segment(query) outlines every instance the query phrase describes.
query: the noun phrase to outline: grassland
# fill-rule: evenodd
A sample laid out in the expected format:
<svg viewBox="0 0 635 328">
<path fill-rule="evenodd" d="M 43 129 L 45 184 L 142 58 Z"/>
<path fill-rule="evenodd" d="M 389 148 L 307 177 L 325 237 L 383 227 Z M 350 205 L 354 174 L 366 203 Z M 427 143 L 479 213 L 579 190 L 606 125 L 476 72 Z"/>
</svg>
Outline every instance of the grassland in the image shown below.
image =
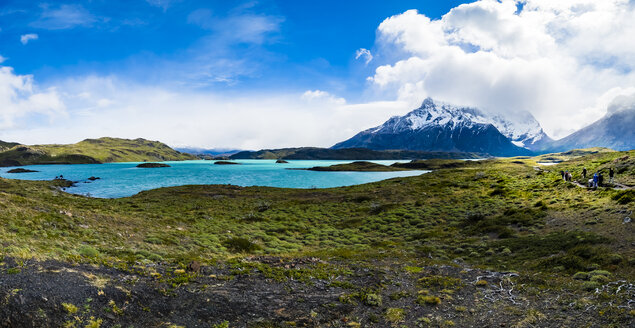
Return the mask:
<svg viewBox="0 0 635 328">
<path fill-rule="evenodd" d="M 342 188 L 301 190 L 259 187 L 213 186 L 185 186 L 152 190 L 122 199 L 96 199 L 63 193 L 51 182 L 0 180 L 0 234 L 2 258 L 0 265 L 0 295 L 5 311 L 22 310 L 21 316 L 10 316 L 15 324 L 20 317 L 31 322 L 51 322 L 82 326 L 101 319 L 104 327 L 120 324 L 224 327 L 277 327 L 305 326 L 434 327 L 500 326 L 501 322 L 513 327 L 599 326 L 624 327 L 634 324 L 635 258 L 633 224 L 624 220 L 635 208 L 635 195 L 632 189 L 599 188 L 592 191 L 561 180 L 559 170 L 577 172 L 586 166 L 589 171 L 617 167 L 617 183 L 633 187 L 635 151 L 625 152 L 604 152 L 578 157 L 554 166 L 537 167 L 537 158 L 517 158 L 470 162 L 461 167 L 439 169 L 428 174 Z M 39 299 L 31 284 L 50 286 L 45 279 L 57 279 L 62 295 L 47 303 Z M 191 260 L 203 264 L 200 272 L 186 271 Z M 86 282 L 83 287 L 63 284 L 66 280 Z"/>
<path fill-rule="evenodd" d="M 9 143 L 0 144 L 0 166 L 12 166 L 42 164 L 80 164 L 114 162 L 172 161 L 197 159 L 195 156 L 181 153 L 160 142 L 141 139 L 100 138 L 98 139 L 87 139 L 74 144 L 62 145 L 57 144 L 28 146 Z"/>
</svg>

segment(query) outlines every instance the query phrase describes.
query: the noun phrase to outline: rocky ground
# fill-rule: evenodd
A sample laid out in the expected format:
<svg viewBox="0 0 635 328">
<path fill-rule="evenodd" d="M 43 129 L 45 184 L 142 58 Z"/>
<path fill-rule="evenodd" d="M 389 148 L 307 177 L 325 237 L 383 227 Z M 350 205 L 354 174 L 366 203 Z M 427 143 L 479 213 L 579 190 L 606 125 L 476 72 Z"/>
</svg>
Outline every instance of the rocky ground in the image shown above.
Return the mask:
<svg viewBox="0 0 635 328">
<path fill-rule="evenodd" d="M 4 259 L 0 276 L 0 327 L 332 327 L 631 327 L 634 323 L 635 286 L 624 281 L 607 281 L 600 288 L 583 292 L 512 272 L 495 272 L 471 268 L 461 262 L 450 265 L 428 263 L 421 266 L 408 266 L 383 259 L 368 264 L 337 260 L 326 261 L 315 258 L 294 259 L 270 257 L 248 257 L 202 267 L 199 272 L 162 265 L 117 268 L 52 261 L 18 263 L 12 259 Z M 604 315 L 592 315 L 599 310 Z"/>
</svg>

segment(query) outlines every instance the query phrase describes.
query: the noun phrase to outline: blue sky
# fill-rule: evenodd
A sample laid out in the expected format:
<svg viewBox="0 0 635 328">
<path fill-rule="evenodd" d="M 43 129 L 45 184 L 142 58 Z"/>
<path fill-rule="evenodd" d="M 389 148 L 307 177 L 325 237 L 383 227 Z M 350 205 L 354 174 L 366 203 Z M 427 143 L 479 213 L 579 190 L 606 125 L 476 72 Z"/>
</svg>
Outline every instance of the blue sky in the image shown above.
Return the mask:
<svg viewBox="0 0 635 328">
<path fill-rule="evenodd" d="M 431 17 L 439 17 L 459 2 L 453 1 L 204 1 L 171 0 L 127 1 L 97 0 L 93 1 L 48 1 L 5 1 L 0 13 L 1 23 L 0 43 L 1 55 L 8 59 L 3 64 L 12 66 L 17 74 L 32 74 L 44 85 L 70 76 L 91 74 L 102 75 L 113 74 L 125 79 L 145 83 L 163 83 L 168 80 L 186 87 L 240 92 L 249 89 L 303 90 L 307 88 L 329 89 L 352 97 L 358 95 L 372 69 L 354 58 L 358 48 L 371 48 L 375 40 L 375 29 L 387 17 L 415 8 Z M 20 36 L 36 33 L 37 39 L 20 42 Z"/>
<path fill-rule="evenodd" d="M 574 0 L 559 2 L 539 0 L 417 1 L 302 1 L 298 0 L 218 1 L 154 0 L 29 1 L 5 0 L 0 2 L 0 139 L 28 143 L 67 143 L 104 136 L 161 140 L 170 145 L 251 149 L 299 146 L 330 146 L 395 115 L 402 115 L 417 107 L 425 97 L 503 114 L 513 119 L 520 110 L 532 113 L 551 137 L 560 138 L 602 117 L 615 97 L 635 95 L 635 3 L 631 0 Z"/>
</svg>

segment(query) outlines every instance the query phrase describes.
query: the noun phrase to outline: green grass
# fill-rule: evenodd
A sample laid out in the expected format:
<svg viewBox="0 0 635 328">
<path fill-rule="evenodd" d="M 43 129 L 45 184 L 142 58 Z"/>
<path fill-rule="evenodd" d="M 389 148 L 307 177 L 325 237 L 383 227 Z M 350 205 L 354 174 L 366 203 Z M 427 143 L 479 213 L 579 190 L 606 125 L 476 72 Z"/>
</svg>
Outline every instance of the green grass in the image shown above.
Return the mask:
<svg viewBox="0 0 635 328">
<path fill-rule="evenodd" d="M 49 182 L 27 181 L 0 179 L 0 225 L 1 253 L 18 258 L 57 259 L 118 265 L 164 261 L 185 264 L 194 259 L 204 263 L 248 254 L 332 257 L 354 260 L 389 256 L 399 258 L 424 257 L 447 262 L 460 259 L 473 265 L 504 270 L 533 270 L 537 272 L 562 272 L 567 276 L 594 267 L 632 278 L 634 250 L 629 246 L 633 238 L 624 227 L 621 220 L 635 205 L 632 201 L 620 201 L 627 193 L 604 189 L 593 191 L 571 186 L 559 179 L 559 167 L 537 172 L 530 164 L 532 160 L 502 159 L 438 171 L 414 177 L 392 179 L 375 183 L 340 188 L 303 190 L 260 187 L 212 186 L 183 186 L 146 191 L 132 197 L 117 199 L 96 199 L 63 193 Z M 600 153 L 559 164 L 564 167 L 598 167 L 625 156 L 634 157 L 635 151 Z M 419 275 L 414 264 L 405 269 Z M 585 225 L 589 219 L 598 224 Z"/>
</svg>

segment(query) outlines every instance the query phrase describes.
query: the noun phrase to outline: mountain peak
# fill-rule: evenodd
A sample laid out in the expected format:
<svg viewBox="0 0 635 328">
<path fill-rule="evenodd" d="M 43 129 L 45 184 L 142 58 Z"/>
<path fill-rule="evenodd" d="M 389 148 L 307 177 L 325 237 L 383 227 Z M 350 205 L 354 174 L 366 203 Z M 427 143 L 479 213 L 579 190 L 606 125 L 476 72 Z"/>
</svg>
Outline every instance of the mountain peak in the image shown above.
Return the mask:
<svg viewBox="0 0 635 328">
<path fill-rule="evenodd" d="M 422 108 L 435 107 L 435 103 L 433 99 L 430 97 L 426 97 L 428 98 L 425 98 L 420 108 Z"/>
<path fill-rule="evenodd" d="M 367 147 L 373 149 L 405 149 L 412 150 L 473 151 L 488 152 L 494 155 L 527 153 L 527 149 L 538 149 L 543 143 L 551 141 L 537 122 L 529 112 L 515 113 L 512 118 L 506 118 L 503 114 L 491 115 L 476 108 L 458 106 L 443 102 L 427 97 L 420 107 L 400 117 L 393 117 L 380 126 L 363 131 L 351 139 L 335 145 L 334 148 L 355 147 Z M 402 144 L 398 139 L 407 143 Z"/>
</svg>

